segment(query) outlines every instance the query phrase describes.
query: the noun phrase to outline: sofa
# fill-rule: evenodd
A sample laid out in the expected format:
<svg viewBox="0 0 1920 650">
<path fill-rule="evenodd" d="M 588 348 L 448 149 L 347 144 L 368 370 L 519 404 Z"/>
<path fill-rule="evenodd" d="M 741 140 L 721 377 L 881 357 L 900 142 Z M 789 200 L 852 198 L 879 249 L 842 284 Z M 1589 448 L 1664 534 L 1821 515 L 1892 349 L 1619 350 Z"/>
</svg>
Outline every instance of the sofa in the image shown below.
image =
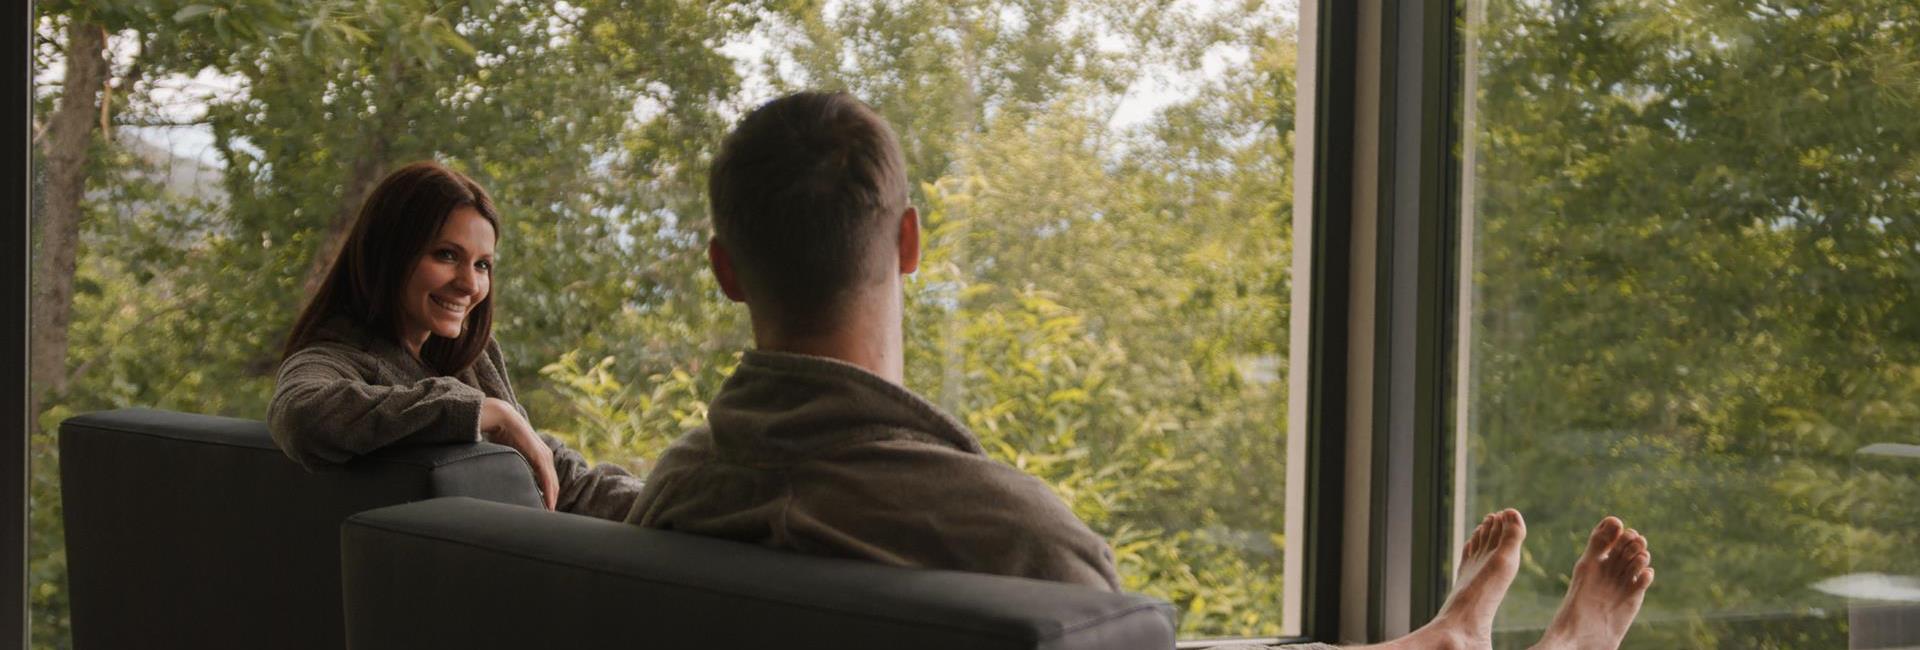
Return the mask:
<svg viewBox="0 0 1920 650">
<path fill-rule="evenodd" d="M 832 647 L 1165 649 L 1173 646 L 1173 609 L 1151 598 L 1008 577 L 902 568 L 800 555 L 542 510 L 527 466 L 512 449 L 485 443 L 391 447 L 339 467 L 310 472 L 284 457 L 258 421 L 129 408 L 77 416 L 60 425 L 61 469 L 73 637 L 76 648 L 364 648 L 629 646 L 636 647 Z"/>
</svg>

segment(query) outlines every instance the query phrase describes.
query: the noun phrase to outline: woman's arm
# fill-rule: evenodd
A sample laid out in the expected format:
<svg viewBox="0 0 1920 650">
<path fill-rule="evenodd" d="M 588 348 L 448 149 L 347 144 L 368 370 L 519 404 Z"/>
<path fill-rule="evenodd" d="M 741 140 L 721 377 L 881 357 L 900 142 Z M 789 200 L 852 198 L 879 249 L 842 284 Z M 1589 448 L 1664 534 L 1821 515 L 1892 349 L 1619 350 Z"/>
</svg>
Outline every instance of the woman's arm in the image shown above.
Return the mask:
<svg viewBox="0 0 1920 650">
<path fill-rule="evenodd" d="M 537 433 L 538 441 L 544 446 L 552 473 L 543 476 L 536 470 L 536 478 L 540 483 L 550 509 L 617 521 L 625 521 L 642 488 L 642 481 L 622 466 L 604 463 L 593 466 L 578 452 L 551 435 Z M 505 400 L 488 400 L 509 406 L 525 420 L 530 421 L 523 407 L 517 402 L 502 351 L 497 339 L 490 341 L 485 359 L 498 379 Z M 521 452 L 532 460 L 542 451 L 528 446 Z M 482 430 L 492 431 L 483 421 Z M 504 413 L 499 415 L 503 420 L 510 419 Z M 536 431 L 529 425 L 527 431 Z"/>
<path fill-rule="evenodd" d="M 295 353 L 282 364 L 268 413 L 268 426 L 275 441 L 292 459 L 309 468 L 340 463 L 402 440 L 413 442 L 473 442 L 479 440 L 482 405 L 487 396 L 480 390 L 451 377 L 436 377 L 404 385 L 389 386 L 366 383 L 351 363 L 319 349 L 309 348 Z"/>
<path fill-rule="evenodd" d="M 633 514 L 633 509 L 644 486 L 641 478 L 635 476 L 625 468 L 611 463 L 592 465 L 577 451 L 570 448 L 553 436 L 542 434 L 542 438 L 551 450 L 558 478 L 559 492 L 556 504 L 557 510 L 625 523 Z"/>
<path fill-rule="evenodd" d="M 490 442 L 505 445 L 519 452 L 528 463 L 545 507 L 549 510 L 555 509 L 557 499 L 561 491 L 553 448 L 547 443 L 551 438 L 536 433 L 526 419 L 523 412 L 517 405 L 498 398 L 488 397 L 483 401 L 480 425 L 483 436 Z"/>
</svg>

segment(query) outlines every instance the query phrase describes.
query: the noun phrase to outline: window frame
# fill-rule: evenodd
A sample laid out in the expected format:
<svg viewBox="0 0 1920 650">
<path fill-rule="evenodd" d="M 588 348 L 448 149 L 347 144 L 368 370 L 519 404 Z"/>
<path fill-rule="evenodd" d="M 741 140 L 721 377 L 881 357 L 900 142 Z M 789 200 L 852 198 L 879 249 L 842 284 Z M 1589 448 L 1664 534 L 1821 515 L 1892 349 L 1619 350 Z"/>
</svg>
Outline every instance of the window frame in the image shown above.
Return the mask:
<svg viewBox="0 0 1920 650">
<path fill-rule="evenodd" d="M 0 291 L 0 304 L 23 306 L 0 328 L 9 343 L 0 347 L 0 367 L 16 368 L 0 378 L 0 414 L 16 425 L 7 428 L 12 438 L 0 447 L 0 477 L 12 477 L 0 481 L 0 503 L 4 503 L 0 537 L 5 539 L 6 563 L 0 574 L 0 584 L 8 585 L 0 599 L 0 611 L 6 612 L 0 626 L 0 644 L 27 648 L 27 614 L 28 448 L 31 423 L 27 410 L 27 365 L 28 316 L 24 307 L 28 302 L 30 255 L 31 102 L 32 2 L 18 4 L 5 20 L 8 30 L 21 38 L 2 57 L 13 87 L 30 89 L 10 103 L 5 111 L 12 128 L 5 130 L 6 149 L 14 152 L 7 167 L 4 195 L 20 216 L 15 227 L 6 229 L 4 239 L 14 261 Z"/>
<path fill-rule="evenodd" d="M 1412 0 L 1320 1 L 1319 108 L 1315 139 L 1313 283 L 1316 291 L 1338 291 L 1339 297 L 1315 296 L 1309 350 L 1293 358 L 1310 358 L 1306 463 L 1320 470 L 1310 474 L 1307 518 L 1316 528 L 1302 539 L 1307 560 L 1304 634 L 1321 642 L 1378 642 L 1402 636 L 1433 618 L 1450 590 L 1453 552 L 1463 523 L 1454 501 L 1457 368 L 1459 217 L 1461 42 L 1455 28 L 1462 7 L 1456 2 L 1435 3 Z"/>
<path fill-rule="evenodd" d="M 1283 627 L 1311 641 L 1335 641 L 1340 637 L 1347 502 L 1348 435 L 1345 423 L 1348 406 L 1351 282 L 1355 105 L 1356 3 L 1339 0 L 1317 0 L 1300 4 L 1300 97 L 1296 104 L 1296 132 L 1310 133 L 1311 147 L 1295 147 L 1295 250 L 1308 252 L 1294 261 L 1290 359 L 1306 361 L 1291 367 L 1288 448 L 1288 512 L 1286 537 L 1285 594 L 1296 602 L 1284 603 Z"/>
<path fill-rule="evenodd" d="M 1375 254 L 1382 285 L 1376 296 L 1374 390 L 1386 399 L 1374 400 L 1371 559 L 1369 638 L 1381 640 L 1404 635 L 1436 616 L 1450 589 L 1454 530 L 1464 523 L 1453 521 L 1453 431 L 1457 261 L 1459 248 L 1458 156 L 1457 82 L 1461 73 L 1455 29 L 1457 3 L 1387 0 L 1381 7 L 1381 70 L 1378 229 L 1381 234 Z"/>
</svg>

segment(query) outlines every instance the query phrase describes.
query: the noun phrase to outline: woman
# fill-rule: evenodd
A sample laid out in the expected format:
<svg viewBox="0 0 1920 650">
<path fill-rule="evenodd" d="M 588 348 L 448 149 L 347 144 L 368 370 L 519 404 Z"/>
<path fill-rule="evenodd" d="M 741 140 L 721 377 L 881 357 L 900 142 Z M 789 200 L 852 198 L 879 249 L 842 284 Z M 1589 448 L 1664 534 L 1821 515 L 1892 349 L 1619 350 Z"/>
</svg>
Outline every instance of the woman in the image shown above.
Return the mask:
<svg viewBox="0 0 1920 650">
<path fill-rule="evenodd" d="M 433 162 L 419 162 L 394 171 L 371 192 L 323 282 L 300 315 L 288 339 L 268 415 L 269 430 L 283 451 L 307 468 L 337 464 L 391 444 L 490 441 L 514 448 L 528 460 L 547 507 L 621 521 L 640 490 L 641 481 L 616 465 L 589 467 L 581 455 L 549 436 L 536 433 L 514 395 L 500 348 L 492 337 L 494 251 L 500 218 L 484 189 L 466 176 Z"/>
</svg>

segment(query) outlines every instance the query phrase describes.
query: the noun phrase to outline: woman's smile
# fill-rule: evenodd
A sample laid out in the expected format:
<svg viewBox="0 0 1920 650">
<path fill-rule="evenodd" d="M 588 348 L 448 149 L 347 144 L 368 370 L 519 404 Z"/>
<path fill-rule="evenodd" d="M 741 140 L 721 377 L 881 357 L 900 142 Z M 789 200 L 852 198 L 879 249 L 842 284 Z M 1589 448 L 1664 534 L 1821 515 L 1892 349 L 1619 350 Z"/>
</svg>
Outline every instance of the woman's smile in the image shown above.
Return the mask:
<svg viewBox="0 0 1920 650">
<path fill-rule="evenodd" d="M 430 295 L 430 298 L 436 306 L 447 312 L 457 317 L 464 317 L 468 307 L 467 302 L 463 299 L 453 299 Z"/>
</svg>

